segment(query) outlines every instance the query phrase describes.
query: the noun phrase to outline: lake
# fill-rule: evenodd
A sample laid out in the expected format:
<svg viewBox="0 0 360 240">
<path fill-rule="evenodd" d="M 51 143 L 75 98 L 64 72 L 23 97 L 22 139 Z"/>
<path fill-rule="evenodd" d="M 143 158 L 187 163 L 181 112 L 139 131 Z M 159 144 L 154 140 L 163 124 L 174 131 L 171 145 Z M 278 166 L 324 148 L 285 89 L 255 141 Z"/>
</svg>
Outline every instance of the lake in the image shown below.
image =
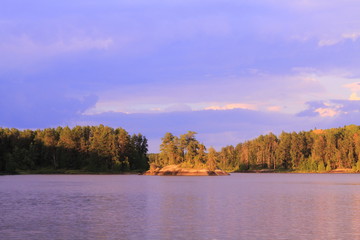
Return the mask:
<svg viewBox="0 0 360 240">
<path fill-rule="evenodd" d="M 360 239 L 360 174 L 247 174 L 235 173 L 230 176 L 214 177 L 199 177 L 120 175 L 34 175 L 0 176 L 0 239 L 182 239 L 355 239 Z"/>
</svg>

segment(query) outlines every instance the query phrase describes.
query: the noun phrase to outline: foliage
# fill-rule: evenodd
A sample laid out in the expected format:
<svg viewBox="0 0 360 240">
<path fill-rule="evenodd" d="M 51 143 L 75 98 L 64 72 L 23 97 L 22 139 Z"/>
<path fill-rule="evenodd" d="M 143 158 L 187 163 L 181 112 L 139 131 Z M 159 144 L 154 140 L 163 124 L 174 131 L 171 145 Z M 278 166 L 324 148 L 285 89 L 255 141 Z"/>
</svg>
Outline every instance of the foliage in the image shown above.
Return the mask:
<svg viewBox="0 0 360 240">
<path fill-rule="evenodd" d="M 216 169 L 221 168 L 228 171 L 248 171 L 262 169 L 286 171 L 323 172 L 339 168 L 352 168 L 355 172 L 360 172 L 360 126 L 353 125 L 337 128 L 287 133 L 283 132 L 278 136 L 270 133 L 236 145 L 225 146 L 218 152 L 213 148 L 208 149 L 196 139 L 196 132 L 190 131 L 177 137 L 170 133 L 166 133 L 162 140 L 159 154 L 147 154 L 148 146 L 146 137 L 140 134 L 131 135 L 122 128 L 115 129 L 101 125 L 97 126 L 86 126 L 49 128 L 41 130 L 23 130 L 4 128 L 0 128 L 0 172 L 10 172 L 45 169 L 57 171 L 76 170 L 89 172 L 124 171 L 144 170 L 149 168 L 149 163 L 156 167 L 160 167 L 171 164 L 180 164 L 187 167 Z"/>
<path fill-rule="evenodd" d="M 21 131 L 16 129 L 0 128 L 0 172 L 10 172 L 32 170 L 48 169 L 47 172 L 54 170 L 81 170 L 93 172 L 97 172 L 137 170 L 144 170 L 148 168 L 147 147 L 147 139 L 140 134 L 130 136 L 124 129 L 120 128 L 115 129 L 102 125 L 97 126 L 77 126 L 72 129 L 68 127 L 49 128 L 41 130 L 27 130 Z"/>
<path fill-rule="evenodd" d="M 208 168 L 219 167 L 228 171 L 243 171 L 265 169 L 311 172 L 328 172 L 333 169 L 342 168 L 353 168 L 354 171 L 360 172 L 360 127 L 355 125 L 351 125 L 343 127 L 324 130 L 316 129 L 316 130 L 296 132 L 289 133 L 283 132 L 278 136 L 271 133 L 256 138 L 236 145 L 223 147 L 220 151 L 216 152 L 214 148 L 209 148 L 208 154 L 204 150 L 203 145 L 196 140 L 194 132 L 189 132 L 179 137 L 173 136 L 170 132 L 164 136 L 160 154 L 152 157 L 152 162 L 159 166 L 163 166 L 169 164 L 176 164 L 185 162 L 187 165 L 194 166 L 201 163 L 206 164 Z"/>
<path fill-rule="evenodd" d="M 197 140 L 195 136 L 197 132 L 189 131 L 185 134 L 179 136 L 181 137 L 174 136 L 172 133 L 166 133 L 162 139 L 162 143 L 160 146 L 160 154 L 156 156 L 152 155 L 150 159 L 152 163 L 160 167 L 173 164 L 179 164 L 183 167 L 198 168 L 206 167 L 207 161 L 206 147 Z"/>
</svg>

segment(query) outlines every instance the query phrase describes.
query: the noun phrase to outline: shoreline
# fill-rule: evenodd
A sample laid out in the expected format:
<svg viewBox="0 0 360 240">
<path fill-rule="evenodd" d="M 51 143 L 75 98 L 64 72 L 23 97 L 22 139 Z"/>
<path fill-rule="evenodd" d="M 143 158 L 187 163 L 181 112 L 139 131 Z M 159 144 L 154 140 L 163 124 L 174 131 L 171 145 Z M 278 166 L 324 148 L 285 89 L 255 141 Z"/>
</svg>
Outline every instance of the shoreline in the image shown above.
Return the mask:
<svg viewBox="0 0 360 240">
<path fill-rule="evenodd" d="M 39 170 L 21 171 L 12 173 L 6 172 L 0 172 L 0 176 L 13 175 L 158 175 L 156 174 L 145 174 L 149 171 L 143 170 L 121 171 L 101 171 L 97 172 L 81 170 L 68 170 L 60 169 L 56 170 L 50 169 L 37 169 Z M 265 174 L 272 174 L 277 173 L 282 174 L 357 174 L 360 172 L 356 172 L 351 169 L 335 169 L 330 171 L 318 172 L 312 172 L 292 170 L 284 170 L 262 169 L 257 170 L 239 171 L 228 171 L 228 173 L 232 173 Z M 173 174 L 168 174 L 171 175 Z"/>
<path fill-rule="evenodd" d="M 102 171 L 96 172 L 92 171 L 74 170 L 65 170 L 61 169 L 57 170 L 43 169 L 38 169 L 40 170 L 20 171 L 12 173 L 6 172 L 0 172 L 0 176 L 11 175 L 140 175 L 146 171 L 143 170 L 123 171 Z"/>
<path fill-rule="evenodd" d="M 263 169 L 260 169 L 256 170 L 238 171 L 233 171 L 232 173 L 273 173 L 295 173 L 300 174 L 298 173 L 321 174 L 339 174 L 343 173 L 350 174 L 356 174 L 360 172 L 356 172 L 352 170 L 354 169 L 334 169 L 330 171 L 316 172 L 305 171 L 295 170 L 285 170 Z"/>
<path fill-rule="evenodd" d="M 206 168 L 190 168 L 182 167 L 179 165 L 167 165 L 167 166 L 160 168 L 161 167 L 155 168 L 151 168 L 142 175 L 157 176 L 225 176 L 230 175 L 230 174 L 220 169 L 218 169 L 210 170 Z"/>
</svg>

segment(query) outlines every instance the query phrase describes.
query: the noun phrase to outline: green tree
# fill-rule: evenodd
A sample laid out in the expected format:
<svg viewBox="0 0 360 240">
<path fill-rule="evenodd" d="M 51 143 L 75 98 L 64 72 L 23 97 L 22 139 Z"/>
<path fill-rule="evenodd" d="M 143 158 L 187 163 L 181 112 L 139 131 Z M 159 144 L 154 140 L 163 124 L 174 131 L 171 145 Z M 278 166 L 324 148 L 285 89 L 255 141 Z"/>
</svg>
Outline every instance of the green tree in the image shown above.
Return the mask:
<svg viewBox="0 0 360 240">
<path fill-rule="evenodd" d="M 215 171 L 215 170 L 217 166 L 217 153 L 215 149 L 211 147 L 210 146 L 209 151 L 207 157 L 207 166 L 210 171 Z"/>
<path fill-rule="evenodd" d="M 175 136 L 171 133 L 167 132 L 165 135 L 162 139 L 162 143 L 160 146 L 160 152 L 161 166 L 163 166 L 171 164 L 176 164 L 180 163 L 183 159 L 181 155 L 182 155 L 182 152 L 180 152 L 179 142 L 176 136 Z"/>
<path fill-rule="evenodd" d="M 292 159 L 290 151 L 291 149 L 291 135 L 288 133 L 282 132 L 279 137 L 280 141 L 276 152 L 276 158 L 284 169 L 288 169 L 292 167 L 291 164 L 291 159 Z"/>
</svg>

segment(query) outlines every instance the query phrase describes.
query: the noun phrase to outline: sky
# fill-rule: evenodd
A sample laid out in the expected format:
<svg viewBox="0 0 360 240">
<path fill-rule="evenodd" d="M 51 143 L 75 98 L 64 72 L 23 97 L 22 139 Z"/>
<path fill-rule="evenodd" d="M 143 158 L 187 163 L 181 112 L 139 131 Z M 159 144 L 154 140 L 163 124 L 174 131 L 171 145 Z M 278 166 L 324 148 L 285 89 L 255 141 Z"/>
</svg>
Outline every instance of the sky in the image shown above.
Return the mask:
<svg viewBox="0 0 360 240">
<path fill-rule="evenodd" d="M 122 127 L 131 134 L 141 132 L 149 141 L 149 152 L 158 152 L 162 137 L 168 131 L 178 136 L 190 130 L 198 133 L 197 138 L 208 147 L 213 146 L 218 150 L 227 145 L 235 145 L 263 134 L 309 130 L 317 128 L 329 128 L 360 123 L 360 0 L 179 0 L 82 0 L 66 1 L 44 0 L 2 0 L 0 14 L 0 127 L 31 129 L 65 126 L 104 124 L 115 128 Z"/>
</svg>

